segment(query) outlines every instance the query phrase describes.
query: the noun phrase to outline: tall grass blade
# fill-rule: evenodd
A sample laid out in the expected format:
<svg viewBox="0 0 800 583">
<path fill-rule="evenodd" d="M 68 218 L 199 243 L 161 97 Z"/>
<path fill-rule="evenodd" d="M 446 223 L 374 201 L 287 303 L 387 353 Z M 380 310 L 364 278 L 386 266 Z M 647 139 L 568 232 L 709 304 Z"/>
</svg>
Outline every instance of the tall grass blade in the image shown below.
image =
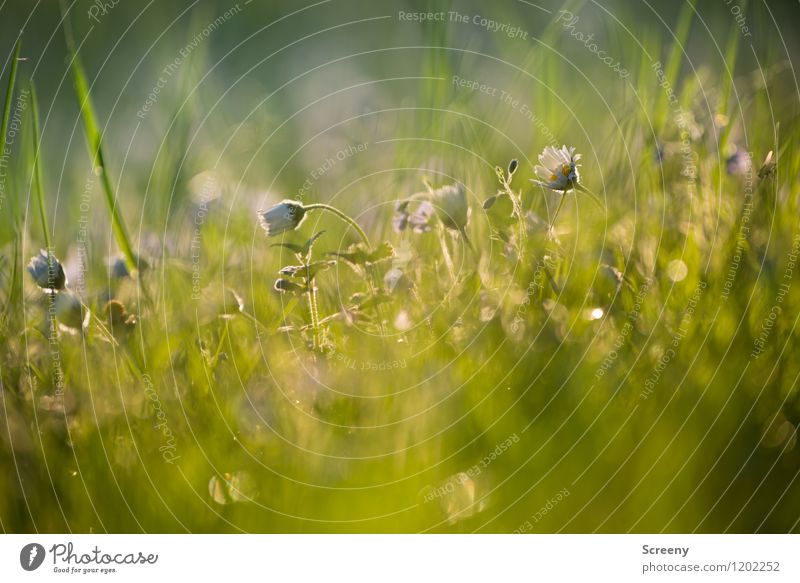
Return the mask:
<svg viewBox="0 0 800 583">
<path fill-rule="evenodd" d="M 71 33 L 68 27 L 68 15 L 64 12 L 64 31 L 67 44 L 71 70 L 80 107 L 90 155 L 95 173 L 100 176 L 105 200 L 111 218 L 114 237 L 123 255 L 130 273 L 134 273 L 137 268 L 138 261 L 117 203 L 117 199 L 106 164 L 102 146 L 102 135 L 92 103 L 88 81 L 73 42 Z"/>
<path fill-rule="evenodd" d="M 33 163 L 31 182 L 35 192 L 40 219 L 45 245 L 48 253 L 52 253 L 52 242 L 48 223 L 43 191 L 43 180 L 41 170 L 41 156 L 40 129 L 37 94 L 34 83 L 30 81 L 31 105 L 31 115 L 33 127 L 32 137 L 33 155 Z"/>
<path fill-rule="evenodd" d="M 3 111 L 2 123 L 0 125 L 0 134 L 4 142 L 7 133 L 15 84 L 19 59 L 21 48 L 21 37 L 19 37 L 15 45 L 14 55 L 12 59 L 9 77 Z"/>
<path fill-rule="evenodd" d="M 684 58 L 685 45 L 689 34 L 697 0 L 687 0 L 682 9 L 675 30 L 675 34 L 670 53 L 667 59 L 664 71 L 664 77 L 668 86 L 677 92 L 675 85 L 680 71 L 680 66 Z M 668 98 L 665 92 L 659 92 L 656 122 L 656 130 L 661 133 L 667 120 Z"/>
<path fill-rule="evenodd" d="M 726 155 L 726 148 L 732 126 L 736 117 L 737 107 L 730 103 L 733 86 L 734 72 L 738 55 L 740 36 L 740 31 L 738 23 L 735 20 L 732 22 L 725 54 L 725 66 L 729 74 L 722 74 L 722 88 L 718 111 L 724 118 L 724 124 L 719 141 L 719 151 Z M 740 6 L 743 14 L 747 7 L 747 0 L 743 0 Z"/>
<path fill-rule="evenodd" d="M 18 223 L 16 210 L 12 204 L 14 196 L 8 197 L 12 219 L 10 223 L 14 226 L 14 236 L 13 253 L 10 277 L 9 291 L 4 308 L 4 320 L 8 321 L 8 314 L 16 302 L 17 293 L 21 287 L 17 281 L 20 277 L 21 273 L 19 258 L 19 236 L 20 232 Z M 16 80 L 18 64 L 21 51 L 21 34 L 16 42 L 11 64 L 3 111 L 2 121 L 0 123 L 0 140 L 5 146 Z M 3 184 L 3 192 L 8 185 Z"/>
</svg>

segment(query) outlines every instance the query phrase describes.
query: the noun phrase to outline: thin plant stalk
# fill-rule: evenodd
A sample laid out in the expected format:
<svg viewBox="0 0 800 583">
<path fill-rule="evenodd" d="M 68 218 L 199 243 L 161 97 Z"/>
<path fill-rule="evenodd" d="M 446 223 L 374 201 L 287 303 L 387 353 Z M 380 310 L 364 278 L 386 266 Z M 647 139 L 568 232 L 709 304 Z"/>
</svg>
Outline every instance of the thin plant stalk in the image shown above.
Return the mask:
<svg viewBox="0 0 800 583">
<path fill-rule="evenodd" d="M 445 263 L 449 273 L 452 282 L 454 285 L 456 281 L 455 268 L 447 244 L 445 237 L 445 229 L 443 225 L 439 224 L 437 227 L 437 233 Z"/>
<path fill-rule="evenodd" d="M 560 198 L 550 226 L 550 235 L 553 236 L 554 232 L 556 221 L 563 206 L 566 198 L 567 190 L 564 190 Z"/>
<path fill-rule="evenodd" d="M 310 263 L 310 253 L 306 263 L 306 284 L 308 292 L 308 297 L 312 330 L 312 345 L 315 352 L 319 347 L 319 321 L 317 299 L 316 289 L 314 283 L 309 267 Z"/>
<path fill-rule="evenodd" d="M 520 259 L 523 257 L 527 239 L 527 229 L 525 223 L 525 219 L 523 214 L 521 200 L 513 190 L 510 183 L 511 176 L 506 177 L 502 170 L 503 169 L 499 169 L 498 176 L 505 191 L 512 203 L 516 215 L 519 222 L 519 231 L 520 243 L 518 246 Z M 470 248 L 475 251 L 470 242 Z"/>
</svg>

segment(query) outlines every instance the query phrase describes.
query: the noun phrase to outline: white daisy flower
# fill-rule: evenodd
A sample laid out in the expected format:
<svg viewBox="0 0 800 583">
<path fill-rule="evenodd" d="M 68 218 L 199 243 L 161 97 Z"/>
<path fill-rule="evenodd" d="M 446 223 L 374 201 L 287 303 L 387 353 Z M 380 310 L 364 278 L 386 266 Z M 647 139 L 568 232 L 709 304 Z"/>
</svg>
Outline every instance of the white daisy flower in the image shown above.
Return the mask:
<svg viewBox="0 0 800 583">
<path fill-rule="evenodd" d="M 540 164 L 535 167 L 535 171 L 540 180 L 532 180 L 535 184 L 552 190 L 565 192 L 575 188 L 580 179 L 577 162 L 581 159 L 581 154 L 575 154 L 575 148 L 563 145 L 561 149 L 550 146 L 546 147 L 538 157 Z"/>
<path fill-rule="evenodd" d="M 299 227 L 305 217 L 306 210 L 301 202 L 290 200 L 284 200 L 265 211 L 259 211 L 258 215 L 260 224 L 265 230 L 268 236 L 272 237 L 280 234 L 284 232 L 294 230 Z"/>
</svg>

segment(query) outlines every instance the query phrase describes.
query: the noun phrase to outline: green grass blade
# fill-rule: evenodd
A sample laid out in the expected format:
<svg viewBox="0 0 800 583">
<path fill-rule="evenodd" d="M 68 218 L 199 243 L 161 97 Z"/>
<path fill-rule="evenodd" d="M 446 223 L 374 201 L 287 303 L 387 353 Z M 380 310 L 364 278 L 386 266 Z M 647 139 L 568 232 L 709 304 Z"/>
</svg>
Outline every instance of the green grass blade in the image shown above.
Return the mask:
<svg viewBox="0 0 800 583">
<path fill-rule="evenodd" d="M 735 20 L 732 22 L 725 54 L 725 65 L 730 74 L 723 74 L 721 95 L 718 110 L 719 113 L 725 116 L 726 122 L 721 133 L 719 141 L 719 149 L 725 156 L 727 143 L 732 125 L 738 108 L 730 103 L 733 86 L 734 73 L 737 59 L 740 37 L 739 25 Z M 747 1 L 743 0 L 740 6 L 743 14 L 747 7 Z"/>
<path fill-rule="evenodd" d="M 8 83 L 4 105 L 2 121 L 0 128 L 0 134 L 5 141 L 7 132 L 16 78 L 19 58 L 21 47 L 21 37 L 19 37 L 15 45 L 14 55 L 13 55 Z"/>
<path fill-rule="evenodd" d="M 4 144 L 3 149 L 9 146 L 5 144 L 11 113 L 11 106 L 13 99 L 17 73 L 18 63 L 20 59 L 21 47 L 21 35 L 17 40 L 11 65 L 4 106 L 2 121 L 0 124 L 0 141 Z M 16 196 L 9 196 L 8 199 L 10 207 L 11 221 L 15 230 L 19 232 L 19 216 Z M 8 185 L 4 183 L 4 191 L 8 191 Z"/>
<path fill-rule="evenodd" d="M 87 143 L 95 172 L 100 176 L 106 203 L 112 222 L 112 228 L 115 239 L 122 252 L 129 270 L 132 274 L 137 268 L 137 259 L 121 214 L 117 204 L 117 200 L 106 164 L 102 146 L 102 133 L 99 128 L 95 111 L 92 104 L 89 86 L 83 67 L 71 41 L 71 35 L 67 32 L 65 15 L 65 32 L 71 64 L 71 68 L 77 97 L 79 102 L 86 135 Z"/>
<path fill-rule="evenodd" d="M 685 46 L 687 41 L 693 18 L 695 4 L 697 0 L 688 0 L 688 2 L 683 6 L 676 29 L 675 38 L 667 62 L 665 70 L 665 76 L 670 85 L 674 86 L 684 57 Z"/>
<path fill-rule="evenodd" d="M 48 252 L 52 252 L 52 244 L 47 217 L 43 191 L 43 182 L 41 170 L 41 156 L 40 129 L 37 96 L 34 83 L 31 81 L 30 85 L 31 101 L 31 114 L 33 126 L 33 164 L 31 181 L 36 195 L 38 205 L 41 224 L 46 248 Z"/>
<path fill-rule="evenodd" d="M 17 214 L 13 206 L 10 210 L 12 217 L 12 222 L 16 232 L 14 236 L 9 291 L 4 308 L 4 320 L 8 321 L 8 315 L 15 305 L 18 291 L 21 287 L 17 281 L 21 275 L 19 267 L 19 230 L 16 218 Z M 5 144 L 14 92 L 18 65 L 21 49 L 21 35 L 16 42 L 11 64 L 2 118 L 0 125 L 0 140 Z M 10 196 L 8 201 L 13 201 L 14 197 Z"/>
<path fill-rule="evenodd" d="M 689 34 L 694 13 L 694 8 L 697 0 L 688 0 L 683 6 L 675 30 L 675 34 L 671 49 L 665 65 L 664 74 L 666 82 L 677 92 L 676 83 L 680 70 L 680 66 L 683 61 L 686 42 Z M 659 93 L 657 110 L 656 127 L 657 131 L 662 132 L 667 119 L 668 99 L 663 91 Z"/>
</svg>

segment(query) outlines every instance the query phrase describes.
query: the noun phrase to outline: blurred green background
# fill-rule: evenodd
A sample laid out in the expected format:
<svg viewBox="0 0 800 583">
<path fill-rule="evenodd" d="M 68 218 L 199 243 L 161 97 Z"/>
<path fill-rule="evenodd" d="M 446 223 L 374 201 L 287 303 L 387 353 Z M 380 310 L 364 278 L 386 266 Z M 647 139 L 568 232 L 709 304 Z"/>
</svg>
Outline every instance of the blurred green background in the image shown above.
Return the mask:
<svg viewBox="0 0 800 583">
<path fill-rule="evenodd" d="M 1 87 L 6 86 L 20 29 L 22 57 L 10 109 L 0 211 L 0 379 L 2 383 L 0 525 L 5 532 L 797 532 L 800 522 L 797 364 L 798 274 L 798 112 L 796 2 L 354 2 L 66 2 L 69 26 L 86 73 L 106 159 L 101 172 L 91 161 L 58 3 L 11 1 L 0 5 Z M 272 288 L 281 267 L 298 262 L 278 241 L 301 243 L 321 229 L 314 257 L 327 260 L 357 241 L 355 233 L 329 215 L 312 213 L 298 231 L 270 241 L 258 225 L 256 212 L 285 198 L 332 204 L 356 219 L 374 242 L 391 242 L 395 257 L 374 266 L 385 289 L 380 310 L 352 306 L 371 291 L 362 273 L 341 260 L 317 277 L 319 313 L 326 321 L 321 351 L 309 347 L 307 297 L 282 295 Z M 70 327 L 62 312 L 57 343 L 47 338 L 47 300 L 23 268 L 45 243 L 36 198 L 30 80 L 36 83 L 40 116 L 42 189 L 54 253 L 63 262 L 72 290 L 94 315 L 87 326 Z M 472 213 L 467 231 L 476 251 L 432 219 L 429 232 L 394 231 L 395 203 L 427 188 L 462 182 Z M 563 143 L 580 151 L 582 183 L 604 201 L 601 209 L 581 194 L 568 194 L 552 235 L 547 231 L 560 195 L 530 184 L 542 148 Z M 120 251 L 104 201 L 103 175 L 107 177 L 137 256 L 148 264 L 133 278 L 120 273 Z M 501 188 L 494 167 L 520 160 L 511 186 L 521 199 L 521 221 L 483 202 Z M 409 21 L 407 14 L 441 13 L 443 20 Z M 601 60 L 599 50 L 626 71 L 622 76 Z M 64 373 L 63 395 L 58 394 L 57 367 Z"/>
</svg>

